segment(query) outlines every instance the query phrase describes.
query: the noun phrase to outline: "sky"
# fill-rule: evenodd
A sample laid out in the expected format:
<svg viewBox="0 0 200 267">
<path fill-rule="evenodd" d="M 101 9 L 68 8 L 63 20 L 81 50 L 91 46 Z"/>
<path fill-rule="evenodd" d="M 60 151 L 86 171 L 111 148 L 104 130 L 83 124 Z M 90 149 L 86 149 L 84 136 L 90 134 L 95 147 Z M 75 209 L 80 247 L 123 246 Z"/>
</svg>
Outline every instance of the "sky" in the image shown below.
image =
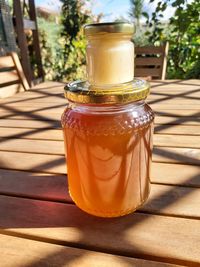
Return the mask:
<svg viewBox="0 0 200 267">
<path fill-rule="evenodd" d="M 92 0 L 88 1 L 86 0 L 86 5 L 88 5 L 91 9 L 93 14 L 97 15 L 100 13 L 104 13 L 105 16 L 103 17 L 102 22 L 114 21 L 116 19 L 120 17 L 124 17 L 125 19 L 129 19 L 128 12 L 130 8 L 130 0 Z M 45 7 L 49 9 L 58 10 L 61 8 L 61 2 L 58 0 L 35 0 L 36 6 L 41 6 Z M 154 1 L 154 3 L 149 4 L 149 0 L 144 0 L 144 8 L 146 12 L 150 13 L 154 10 L 156 5 L 159 0 Z M 166 20 L 172 16 L 174 12 L 174 7 L 173 9 L 170 5 L 165 12 L 163 20 Z M 193 0 L 191 0 L 187 2 L 191 2 Z M 145 18 L 141 20 L 145 21 Z"/>
</svg>

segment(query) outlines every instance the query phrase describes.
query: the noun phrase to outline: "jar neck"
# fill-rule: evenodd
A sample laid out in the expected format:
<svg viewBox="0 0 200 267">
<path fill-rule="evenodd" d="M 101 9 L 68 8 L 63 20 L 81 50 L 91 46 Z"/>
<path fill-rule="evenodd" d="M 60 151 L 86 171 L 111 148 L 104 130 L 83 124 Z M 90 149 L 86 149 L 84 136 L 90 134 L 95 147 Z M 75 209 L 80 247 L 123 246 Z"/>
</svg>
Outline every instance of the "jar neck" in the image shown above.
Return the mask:
<svg viewBox="0 0 200 267">
<path fill-rule="evenodd" d="M 117 104 L 110 104 L 112 105 L 106 104 L 106 105 L 102 103 L 103 104 L 84 104 L 76 103 L 69 101 L 69 107 L 76 110 L 76 112 L 93 113 L 100 113 L 104 114 L 115 113 L 120 113 L 130 111 L 137 109 L 143 108 L 143 107 L 145 103 L 144 99 L 139 101 L 133 102 L 122 104 L 123 103 Z"/>
</svg>

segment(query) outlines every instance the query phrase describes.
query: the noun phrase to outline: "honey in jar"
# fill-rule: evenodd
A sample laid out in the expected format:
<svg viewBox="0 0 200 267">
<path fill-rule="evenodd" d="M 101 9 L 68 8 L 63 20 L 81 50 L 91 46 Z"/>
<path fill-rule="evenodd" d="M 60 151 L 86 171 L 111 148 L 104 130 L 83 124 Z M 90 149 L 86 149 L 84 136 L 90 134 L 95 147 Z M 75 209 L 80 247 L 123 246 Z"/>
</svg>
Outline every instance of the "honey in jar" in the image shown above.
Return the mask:
<svg viewBox="0 0 200 267">
<path fill-rule="evenodd" d="M 133 62 L 131 58 L 128 63 L 130 68 L 129 72 L 123 71 L 123 66 L 124 62 L 120 60 L 124 54 L 128 59 L 127 55 L 133 53 L 133 46 L 129 43 L 134 30 L 132 25 L 125 23 L 109 23 L 107 24 L 98 24 L 86 25 L 85 32 L 88 38 L 87 59 L 91 63 L 87 63 L 88 75 L 88 81 L 78 81 L 70 83 L 65 87 L 65 95 L 68 100 L 68 105 L 62 116 L 62 123 L 68 171 L 68 179 L 70 195 L 78 207 L 90 214 L 102 217 L 115 217 L 124 215 L 134 211 L 142 205 L 148 197 L 150 188 L 150 172 L 152 143 L 153 121 L 153 113 L 151 109 L 145 102 L 147 96 L 150 88 L 148 82 L 141 80 L 133 79 Z M 106 75 L 102 74 L 102 69 L 106 67 L 105 61 L 108 62 Z M 98 41 L 102 45 L 99 49 L 99 54 L 97 45 Z M 112 47 L 109 43 L 109 36 L 111 36 Z M 122 65 L 116 66 L 120 61 Z M 111 64 L 114 60 L 115 66 Z M 121 39 L 126 43 L 122 44 Z M 119 51 L 122 45 L 122 51 Z M 122 74 L 121 78 L 118 77 Z"/>
</svg>

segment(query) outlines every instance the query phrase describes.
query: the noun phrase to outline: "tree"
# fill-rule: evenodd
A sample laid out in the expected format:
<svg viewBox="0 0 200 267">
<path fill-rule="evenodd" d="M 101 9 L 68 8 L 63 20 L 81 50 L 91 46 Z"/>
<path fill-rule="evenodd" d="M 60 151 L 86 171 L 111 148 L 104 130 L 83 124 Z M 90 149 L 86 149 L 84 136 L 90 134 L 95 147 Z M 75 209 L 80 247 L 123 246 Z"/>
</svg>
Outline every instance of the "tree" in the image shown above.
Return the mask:
<svg viewBox="0 0 200 267">
<path fill-rule="evenodd" d="M 140 27 L 140 20 L 143 15 L 143 8 L 144 0 L 130 0 L 131 7 L 129 13 L 130 17 L 136 21 L 136 26 L 139 27 Z"/>
<path fill-rule="evenodd" d="M 62 4 L 62 12 L 61 19 L 62 27 L 60 43 L 60 47 L 57 52 L 56 65 L 56 80 L 70 80 L 83 78 L 84 74 L 85 64 L 85 51 L 86 41 L 82 30 L 82 26 L 90 21 L 90 11 L 84 9 L 85 1 L 81 0 L 61 0 Z"/>
<path fill-rule="evenodd" d="M 195 0 L 191 3 L 187 3 L 187 0 L 162 0 L 164 1 L 159 1 L 155 10 L 152 14 L 150 18 L 147 15 L 147 25 L 151 29 L 146 33 L 149 37 L 149 41 L 154 44 L 157 43 L 161 43 L 165 41 L 169 41 L 169 47 L 168 74 L 168 78 L 200 78 L 200 31 L 199 22 L 200 6 L 199 1 Z M 166 10 L 168 5 L 170 5 L 175 8 L 175 12 L 169 20 L 168 27 L 170 31 L 168 35 L 165 34 L 163 25 L 159 19 L 163 17 L 163 13 Z M 154 2 L 156 0 L 150 0 L 150 2 Z"/>
</svg>

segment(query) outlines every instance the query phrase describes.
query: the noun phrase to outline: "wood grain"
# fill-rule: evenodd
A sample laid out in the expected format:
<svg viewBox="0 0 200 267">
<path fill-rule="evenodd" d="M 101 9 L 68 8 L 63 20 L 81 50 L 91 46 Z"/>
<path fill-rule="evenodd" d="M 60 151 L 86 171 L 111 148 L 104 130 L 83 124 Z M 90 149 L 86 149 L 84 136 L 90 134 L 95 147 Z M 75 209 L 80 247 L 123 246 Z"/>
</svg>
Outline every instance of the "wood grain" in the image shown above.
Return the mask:
<svg viewBox="0 0 200 267">
<path fill-rule="evenodd" d="M 169 125 L 165 124 L 164 125 L 160 124 L 156 124 L 154 130 L 155 133 L 160 134 L 164 134 L 181 135 L 192 135 L 190 136 L 200 135 L 200 125 L 177 125 L 173 124 Z"/>
<path fill-rule="evenodd" d="M 14 83 L 19 83 L 19 79 L 18 74 L 16 70 L 11 70 L 13 71 L 1 72 L 0 73 L 0 79 L 1 87 L 4 83 L 5 85 L 5 87 L 7 83 L 16 82 Z"/>
<path fill-rule="evenodd" d="M 173 147 L 192 148 L 200 148 L 200 136 L 183 135 L 179 135 L 178 137 L 178 139 L 176 135 L 164 134 L 154 134 L 153 141 L 153 142 L 155 146 L 164 147 Z"/>
<path fill-rule="evenodd" d="M 147 77 L 145 76 L 159 77 L 159 76 L 161 72 L 160 68 L 136 68 L 135 71 L 135 76 L 138 77 Z"/>
<path fill-rule="evenodd" d="M 64 155 L 64 146 L 63 142 L 57 141 L 42 140 L 38 140 L 20 139 L 4 139 L 0 138 L 0 150 L 3 151 L 8 151 L 23 152 L 32 153 L 49 154 L 60 155 Z"/>
<path fill-rule="evenodd" d="M 195 186 L 200 187 L 200 171 L 199 166 L 192 165 L 176 164 L 163 163 L 153 162 L 152 165 L 151 177 L 151 181 L 154 183 L 169 184 L 178 185 L 191 186 Z"/>
<path fill-rule="evenodd" d="M 200 166 L 200 149 L 189 148 L 167 147 L 154 147 L 153 152 L 153 161 L 157 162 L 161 162 L 187 164 L 191 164 Z"/>
<path fill-rule="evenodd" d="M 1 170 L 0 179 L 0 194 L 3 194 L 17 196 L 21 196 L 30 198 L 64 202 L 73 203 L 69 195 L 66 175 L 61 175 L 38 173 L 14 171 L 5 170 Z M 152 184 L 149 198 L 147 202 L 140 210 L 146 212 L 153 214 L 158 214 L 174 216 L 178 216 L 190 218 L 200 218 L 200 208 L 199 210 L 200 200 L 199 196 L 200 194 L 200 188 L 175 186 Z"/>
<path fill-rule="evenodd" d="M 21 138 L 35 140 L 61 140 L 59 141 L 63 140 L 63 134 L 61 129 L 39 129 L 39 131 L 35 130 L 36 129 L 20 128 L 14 128 L 0 127 L 0 137 L 9 138 Z"/>
<path fill-rule="evenodd" d="M 14 63 L 12 57 L 7 55 L 8 56 L 1 56 L 0 59 L 0 69 L 3 68 L 14 67 Z"/>
<path fill-rule="evenodd" d="M 20 238 L 15 237 L 1 234 L 0 236 L 1 258 L 1 262 L 4 267 L 11 267 L 22 266 L 20 267 L 31 266 L 37 267 L 46 266 L 51 266 L 74 267 L 80 266 L 83 267 L 105 267 L 109 266 L 122 267 L 177 267 L 181 265 L 167 264 L 169 263 L 151 261 L 120 256 L 103 253 L 92 251 L 53 244 Z"/>
<path fill-rule="evenodd" d="M 76 266 L 140 266 L 171 266 L 165 262 L 187 266 L 200 266 L 200 197 L 200 145 L 199 104 L 200 92 L 198 79 L 187 81 L 153 81 L 152 86 L 152 95 L 148 99 L 156 113 L 153 158 L 151 172 L 151 192 L 147 203 L 137 212 L 125 217 L 107 220 L 90 216 L 77 208 L 73 203 L 67 191 L 67 185 L 66 166 L 63 147 L 60 116 L 67 102 L 62 95 L 64 85 L 49 82 L 38 86 L 29 92 L 21 93 L 11 98 L 0 100 L 0 196 L 0 226 L 0 233 L 5 234 L 0 237 L 1 259 L 5 267 L 24 266 L 46 266 L 53 263 L 71 267 Z"/>
<path fill-rule="evenodd" d="M 1 108 L 0 109 L 0 118 L 4 118 L 5 116 L 9 116 L 12 118 L 16 118 L 23 119 L 23 116 L 26 117 L 30 116 L 30 112 L 32 114 L 41 115 L 47 117 L 51 117 L 52 115 L 52 120 L 56 114 L 59 119 L 61 115 L 65 108 L 61 107 L 54 107 L 52 110 L 52 107 L 46 108 L 32 107 L 28 107 L 24 106 L 17 108 L 13 106 L 13 108 L 7 105 Z M 170 110 L 163 110 L 155 109 L 154 107 L 154 111 L 157 116 L 161 116 L 182 117 L 199 117 L 200 119 L 200 113 L 196 110 L 190 109 L 186 110 L 182 109 L 176 110 L 168 109 Z"/>
<path fill-rule="evenodd" d="M 135 57 L 135 62 L 136 66 L 141 66 L 156 65 L 161 65 L 162 63 L 162 58 L 160 57 L 150 57 L 152 58 L 144 57 L 137 57 L 136 59 Z"/>
<path fill-rule="evenodd" d="M 0 151 L 22 152 L 31 153 L 36 153 L 48 155 L 64 155 L 64 146 L 63 142 L 58 141 L 38 140 L 33 141 L 28 139 L 11 139 L 5 140 L 7 139 L 0 139 L 1 145 Z M 200 165 L 200 149 L 194 148 L 173 147 L 155 146 L 153 152 L 153 161 L 158 162 L 181 163 L 197 165 Z"/>
<path fill-rule="evenodd" d="M 144 259 L 154 259 L 187 265 L 196 266 L 200 263 L 200 253 L 199 249 L 200 243 L 200 221 L 196 220 L 135 213 L 121 218 L 107 220 L 91 216 L 81 211 L 74 205 L 44 201 L 32 200 L 4 196 L 0 196 L 0 213 L 5 215 L 0 217 L 0 232 L 28 238 L 43 240 L 60 244 L 70 245 L 72 244 L 81 248 L 91 249 L 99 251 L 110 252 L 113 254 L 120 251 L 121 255 L 124 255 L 133 257 L 138 256 Z"/>
<path fill-rule="evenodd" d="M 0 168 L 19 170 L 44 172 L 51 173 L 60 173 L 65 174 L 66 172 L 66 167 L 65 160 L 64 156 L 57 155 L 37 154 L 26 153 L 18 152 L 14 152 L 0 151 Z"/>
<path fill-rule="evenodd" d="M 177 147 L 200 148 L 200 127 L 196 126 L 178 126 L 170 127 L 166 129 L 160 130 L 156 128 L 160 126 L 158 124 L 155 128 L 155 133 L 153 139 L 154 145 L 158 146 Z M 40 129 L 18 128 L 0 127 L 0 137 L 9 138 L 20 138 L 34 140 L 52 140 L 63 141 L 63 136 L 61 129 Z M 180 136 L 177 139 L 177 133 Z M 2 143 L 3 141 L 5 139 L 2 139 Z"/>
</svg>

